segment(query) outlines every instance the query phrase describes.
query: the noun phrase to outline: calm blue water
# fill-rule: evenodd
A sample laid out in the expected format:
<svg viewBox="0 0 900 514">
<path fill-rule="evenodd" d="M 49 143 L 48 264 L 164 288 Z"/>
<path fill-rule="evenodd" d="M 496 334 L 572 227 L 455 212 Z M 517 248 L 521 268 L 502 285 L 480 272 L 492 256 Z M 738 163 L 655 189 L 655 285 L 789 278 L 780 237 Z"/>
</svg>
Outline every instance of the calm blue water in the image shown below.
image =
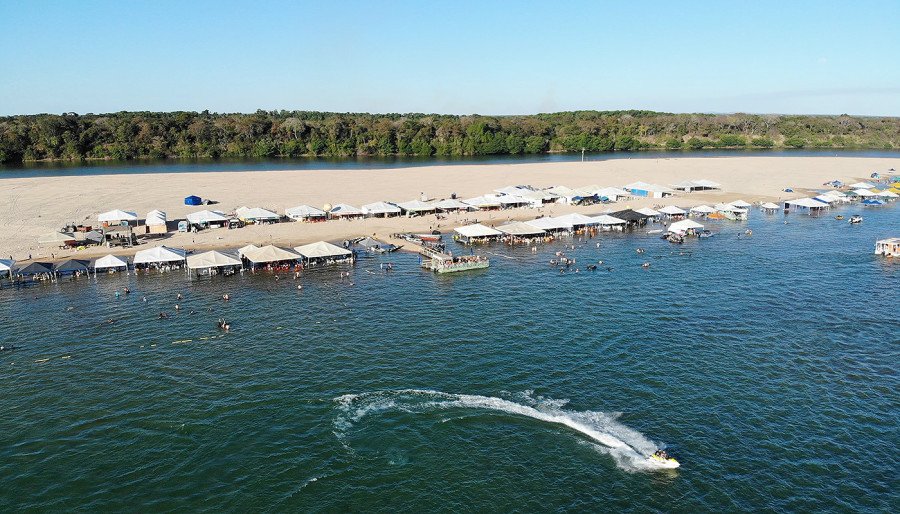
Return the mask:
<svg viewBox="0 0 900 514">
<path fill-rule="evenodd" d="M 252 511 L 738 511 L 890 512 L 900 505 L 897 486 L 900 398 L 900 264 L 871 254 L 875 239 L 900 235 L 900 208 L 846 209 L 843 214 L 864 213 L 866 220 L 858 227 L 826 217 L 752 215 L 750 222 L 709 222 L 717 236 L 676 246 L 642 233 L 556 243 L 531 251 L 495 245 L 478 249 L 493 253 L 490 270 L 442 277 L 419 270 L 414 254 L 367 258 L 353 266 L 305 271 L 299 282 L 266 274 L 189 280 L 182 274 L 97 277 L 0 292 L 0 343 L 22 346 L 0 356 L 5 391 L 0 426 L 0 506 L 3 510 Z M 635 451 L 611 450 L 589 434 L 620 441 L 640 452 L 666 445 L 683 464 L 677 471 L 647 472 L 630 457 Z M 581 266 L 603 259 L 602 271 L 560 274 L 547 262 L 563 250 Z M 233 331 L 222 336 L 214 325 L 220 316 L 234 323 Z M 383 275 L 378 264 L 394 261 L 397 271 Z M 127 285 L 134 293 L 116 299 L 114 291 Z M 181 313 L 173 311 L 177 292 L 184 294 Z M 171 319 L 154 319 L 163 310 Z"/>
<path fill-rule="evenodd" d="M 131 161 L 47 162 L 28 163 L 14 166 L 0 166 L 0 179 L 9 178 L 147 173 L 181 173 L 204 172 L 255 171 L 400 168 L 437 165 L 492 164 L 543 162 L 549 163 L 579 161 L 581 154 L 559 154 L 446 157 L 388 157 L 269 159 L 264 160 L 246 159 L 233 160 L 185 159 Z M 887 157 L 896 158 L 900 151 L 825 149 L 821 150 L 785 149 L 757 150 L 653 151 L 598 153 L 586 154 L 586 160 L 633 159 L 691 157 L 764 156 L 799 156 Z"/>
</svg>

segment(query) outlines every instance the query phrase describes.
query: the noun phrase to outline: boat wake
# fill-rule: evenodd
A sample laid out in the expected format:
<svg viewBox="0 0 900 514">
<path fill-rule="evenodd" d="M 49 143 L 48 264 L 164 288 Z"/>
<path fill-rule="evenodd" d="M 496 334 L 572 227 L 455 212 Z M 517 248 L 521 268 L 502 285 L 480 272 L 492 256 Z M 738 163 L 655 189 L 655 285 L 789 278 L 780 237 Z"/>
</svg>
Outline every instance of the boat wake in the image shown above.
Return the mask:
<svg viewBox="0 0 900 514">
<path fill-rule="evenodd" d="M 564 409 L 567 401 L 534 397 L 530 391 L 511 396 L 517 401 L 487 396 L 445 393 L 437 391 L 409 389 L 411 390 L 380 391 L 345 395 L 334 399 L 338 406 L 338 413 L 334 421 L 335 434 L 347 448 L 346 434 L 365 417 L 388 412 L 404 412 L 417 414 L 454 409 L 473 409 L 534 419 L 549 424 L 566 427 L 587 437 L 597 450 L 610 455 L 621 469 L 628 471 L 640 471 L 658 469 L 648 458 L 659 446 L 639 432 L 617 422 L 618 415 L 592 411 L 573 411 Z"/>
</svg>

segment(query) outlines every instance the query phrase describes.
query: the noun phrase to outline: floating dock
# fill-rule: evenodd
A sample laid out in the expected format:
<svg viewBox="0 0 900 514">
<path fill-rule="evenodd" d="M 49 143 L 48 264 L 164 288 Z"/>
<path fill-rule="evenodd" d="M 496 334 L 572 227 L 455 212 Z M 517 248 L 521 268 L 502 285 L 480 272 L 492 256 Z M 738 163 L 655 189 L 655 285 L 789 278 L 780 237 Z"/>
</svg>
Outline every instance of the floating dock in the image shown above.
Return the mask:
<svg viewBox="0 0 900 514">
<path fill-rule="evenodd" d="M 447 273 L 467 271 L 471 270 L 488 268 L 490 264 L 489 259 L 481 256 L 472 255 L 462 256 L 454 256 L 424 249 L 421 251 L 422 259 L 421 266 L 426 269 L 439 273 Z"/>
</svg>

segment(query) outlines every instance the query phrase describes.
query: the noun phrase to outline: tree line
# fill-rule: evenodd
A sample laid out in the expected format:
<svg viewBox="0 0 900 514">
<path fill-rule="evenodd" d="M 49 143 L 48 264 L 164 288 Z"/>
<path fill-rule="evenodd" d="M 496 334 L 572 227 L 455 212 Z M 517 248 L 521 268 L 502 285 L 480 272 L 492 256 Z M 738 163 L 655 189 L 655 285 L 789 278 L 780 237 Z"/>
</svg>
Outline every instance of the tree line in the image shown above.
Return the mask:
<svg viewBox="0 0 900 514">
<path fill-rule="evenodd" d="M 882 117 L 726 114 L 676 114 L 645 111 L 581 111 L 515 116 L 335 113 L 300 111 L 260 111 L 250 114 L 195 112 L 122 112 L 106 114 L 47 114 L 0 117 L 0 163 L 53 160 L 252 157 L 261 158 L 316 156 L 340 157 L 363 156 L 463 156 L 565 152 L 639 151 L 645 149 L 766 148 L 848 148 L 891 149 L 900 147 L 900 118 Z"/>
</svg>

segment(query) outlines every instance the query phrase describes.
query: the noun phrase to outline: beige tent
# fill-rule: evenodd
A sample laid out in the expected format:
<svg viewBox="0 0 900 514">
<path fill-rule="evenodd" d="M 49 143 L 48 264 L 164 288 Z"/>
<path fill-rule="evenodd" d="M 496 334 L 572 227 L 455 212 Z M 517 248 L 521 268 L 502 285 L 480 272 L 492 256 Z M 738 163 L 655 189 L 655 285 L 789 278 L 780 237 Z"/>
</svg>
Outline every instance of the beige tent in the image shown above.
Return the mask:
<svg viewBox="0 0 900 514">
<path fill-rule="evenodd" d="M 299 255 L 291 251 L 276 247 L 272 245 L 268 245 L 263 247 L 246 251 L 242 256 L 254 264 L 261 264 L 273 262 L 290 261 L 300 259 Z"/>
<path fill-rule="evenodd" d="M 39 243 L 44 243 L 48 244 L 53 243 L 60 244 L 64 244 L 71 241 L 75 241 L 76 239 L 74 235 L 70 233 L 62 232 L 51 232 L 40 237 L 38 240 Z"/>
<path fill-rule="evenodd" d="M 217 251 L 209 251 L 198 254 L 187 256 L 187 266 L 191 269 L 205 269 L 232 266 L 241 266 L 241 261 L 236 257 Z"/>
<path fill-rule="evenodd" d="M 353 255 L 351 251 L 327 242 L 322 241 L 318 242 L 296 247 L 293 249 L 304 258 L 308 260 L 313 259 L 334 259 L 349 258 Z"/>
</svg>

